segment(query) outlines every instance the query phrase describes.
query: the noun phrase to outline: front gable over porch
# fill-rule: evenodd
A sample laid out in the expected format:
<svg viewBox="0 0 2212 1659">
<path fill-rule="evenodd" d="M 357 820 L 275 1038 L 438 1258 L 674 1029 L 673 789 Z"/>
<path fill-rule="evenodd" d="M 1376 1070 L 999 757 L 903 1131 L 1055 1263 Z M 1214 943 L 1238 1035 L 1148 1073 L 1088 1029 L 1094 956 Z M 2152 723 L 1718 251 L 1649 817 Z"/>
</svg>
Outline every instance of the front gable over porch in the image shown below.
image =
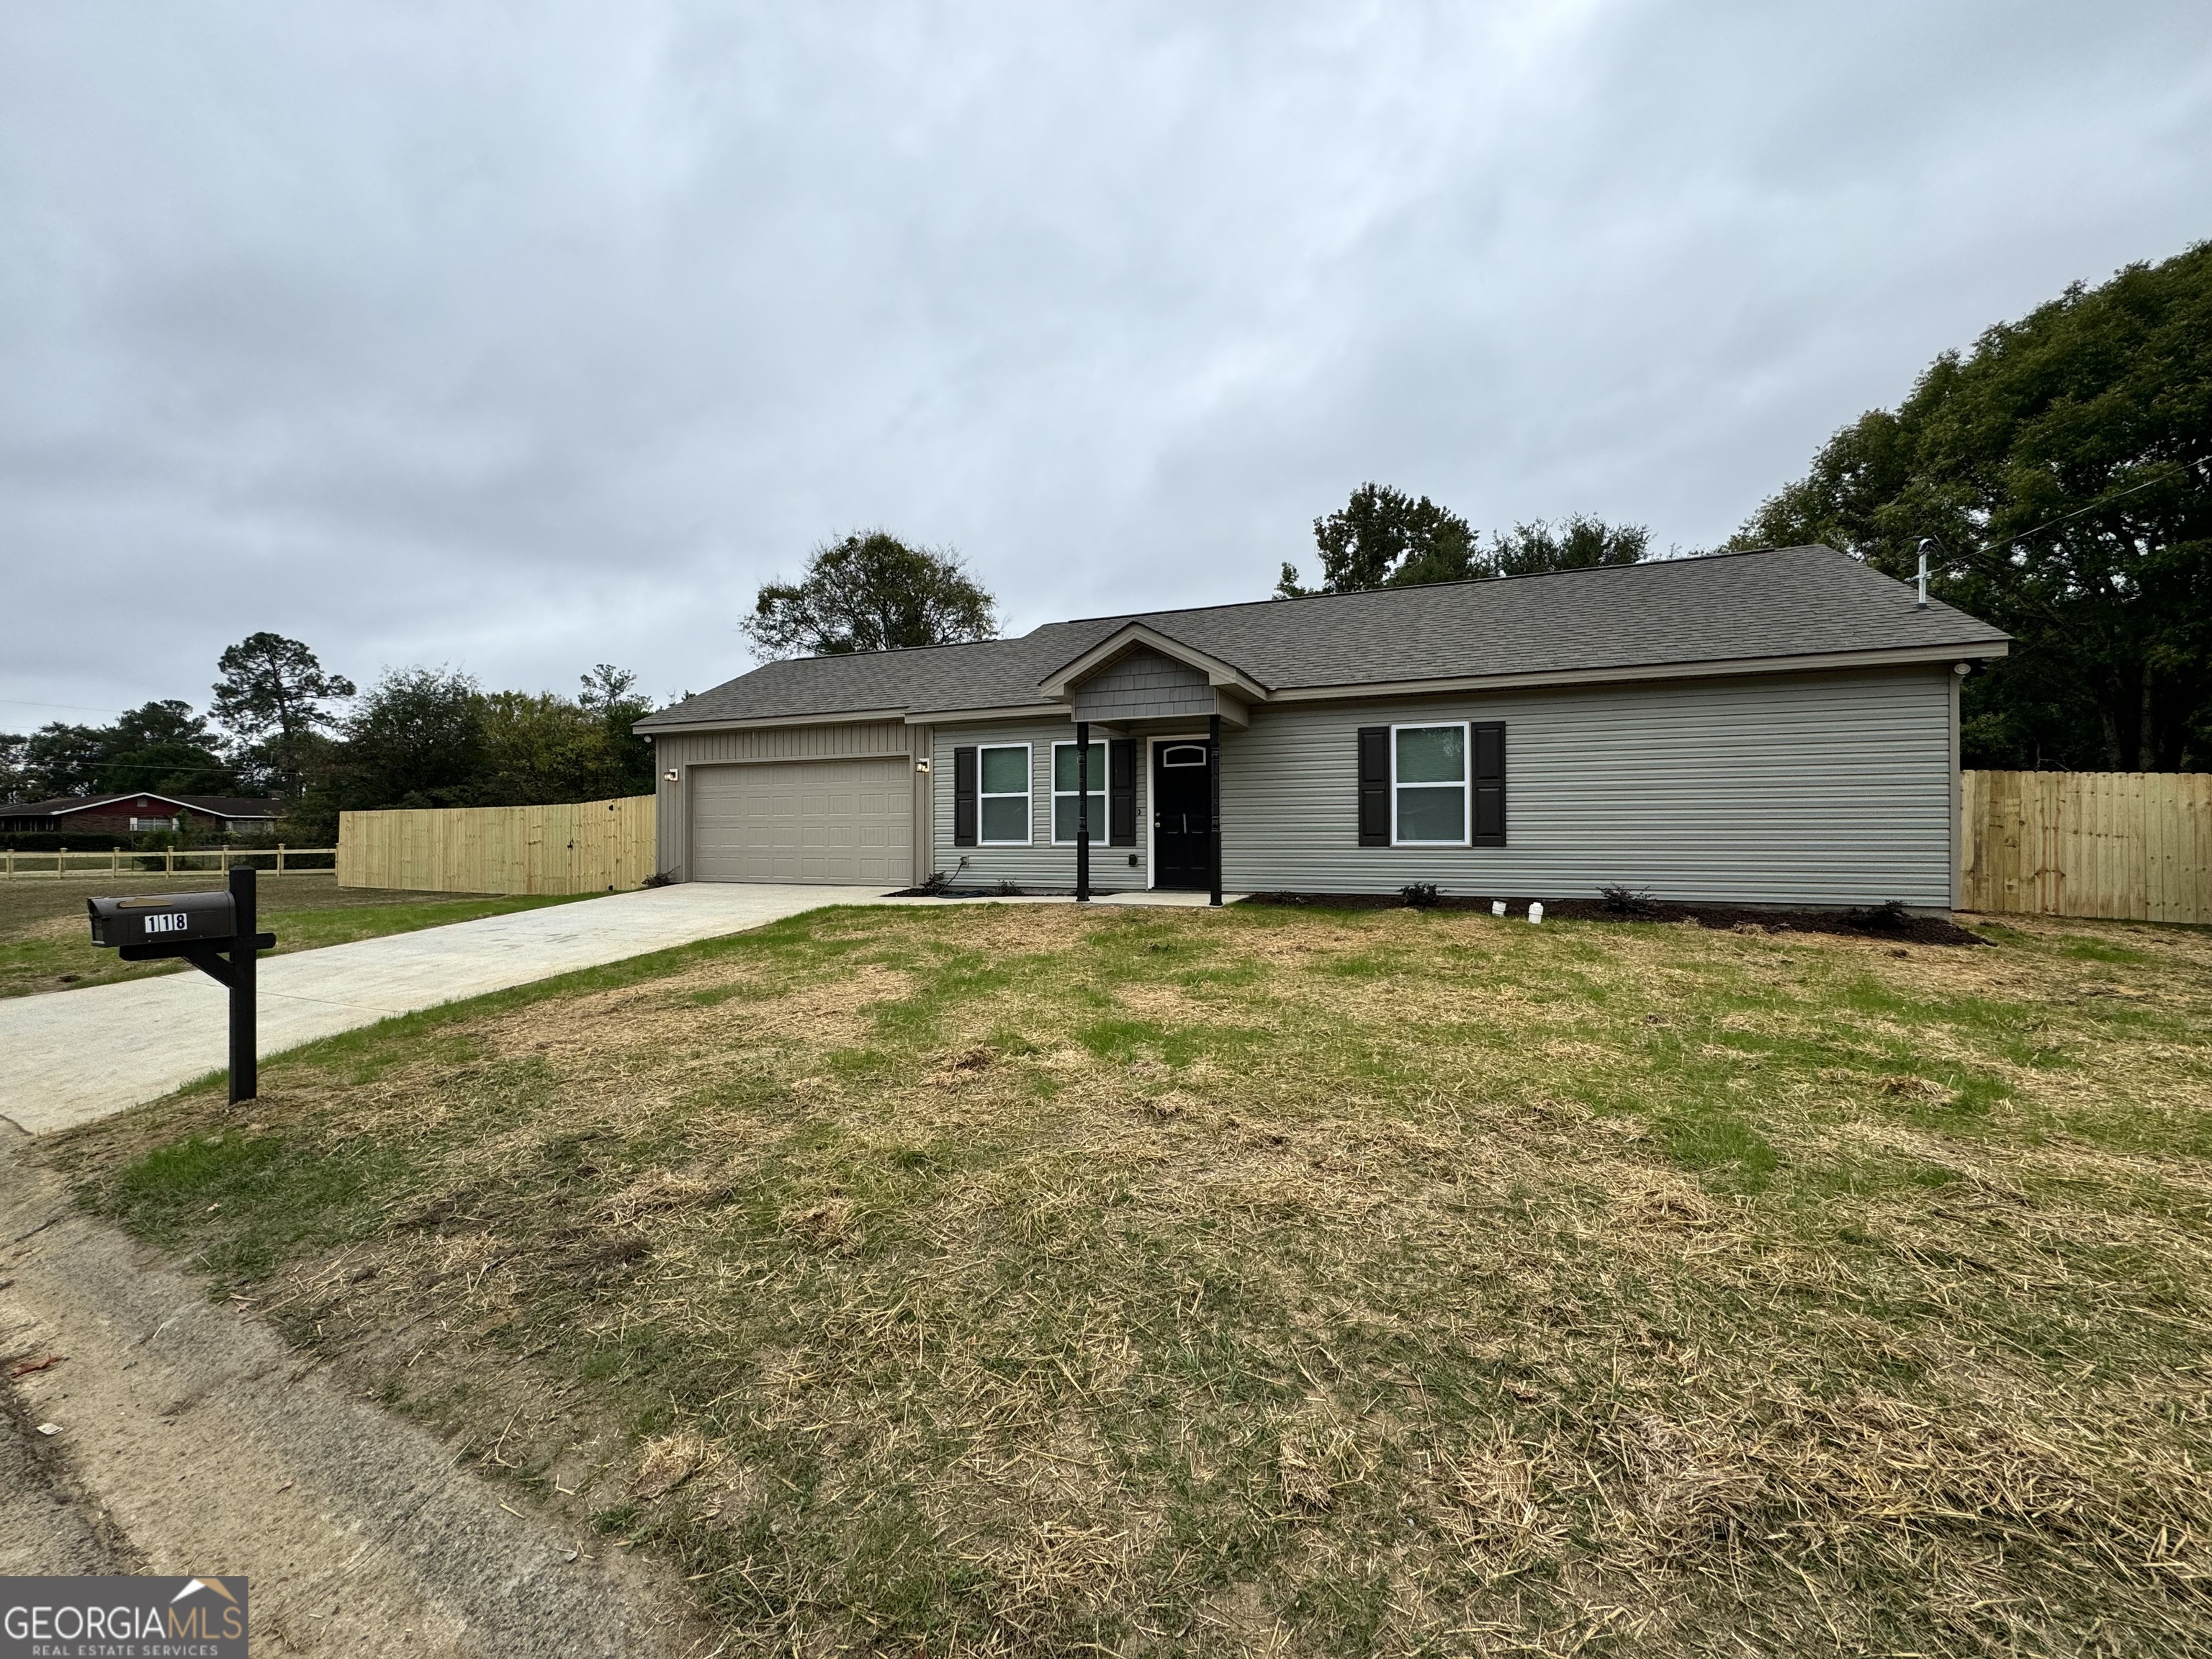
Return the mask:
<svg viewBox="0 0 2212 1659">
<path fill-rule="evenodd" d="M 1040 685 L 1046 697 L 1067 706 L 1074 720 L 1130 729 L 1149 722 L 1182 722 L 1217 716 L 1239 729 L 1249 724 L 1249 704 L 1267 699 L 1268 689 L 1234 665 L 1144 624 L 1132 623 L 1051 674 Z"/>
</svg>

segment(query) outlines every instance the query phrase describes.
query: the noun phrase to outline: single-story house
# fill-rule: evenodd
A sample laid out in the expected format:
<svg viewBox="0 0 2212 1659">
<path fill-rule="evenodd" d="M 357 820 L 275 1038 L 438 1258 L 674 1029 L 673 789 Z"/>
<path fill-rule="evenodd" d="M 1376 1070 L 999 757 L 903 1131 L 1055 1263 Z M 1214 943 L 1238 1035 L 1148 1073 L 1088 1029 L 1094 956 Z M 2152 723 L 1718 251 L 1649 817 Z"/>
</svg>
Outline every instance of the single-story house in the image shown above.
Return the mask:
<svg viewBox="0 0 2212 1659">
<path fill-rule="evenodd" d="M 1031 892 L 1089 889 L 1389 893 L 1418 882 L 1460 894 L 1580 897 L 1617 882 L 1667 898 L 1752 904 L 1953 906 L 1959 864 L 1959 685 L 1976 661 L 2005 654 L 2007 635 L 1825 546 L 1802 546 L 1543 574 L 1069 621 L 988 642 L 773 662 L 637 722 L 657 747 L 659 868 L 678 880 L 908 884 L 938 871 L 967 890 L 1011 882 Z"/>
<path fill-rule="evenodd" d="M 178 830 L 211 834 L 265 832 L 273 829 L 282 811 L 282 802 L 270 799 L 161 794 L 149 791 L 0 805 L 0 832 L 68 832 L 101 836 Z"/>
</svg>

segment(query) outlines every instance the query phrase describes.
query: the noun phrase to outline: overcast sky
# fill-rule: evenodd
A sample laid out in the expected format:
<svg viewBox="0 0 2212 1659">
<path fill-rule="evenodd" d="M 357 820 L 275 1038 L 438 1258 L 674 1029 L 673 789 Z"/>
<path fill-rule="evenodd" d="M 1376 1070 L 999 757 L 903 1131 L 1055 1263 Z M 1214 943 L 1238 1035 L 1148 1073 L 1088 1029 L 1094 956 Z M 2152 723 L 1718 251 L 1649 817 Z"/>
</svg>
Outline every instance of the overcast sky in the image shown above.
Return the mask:
<svg viewBox="0 0 2212 1659">
<path fill-rule="evenodd" d="M 178 696 L 202 705 L 222 647 L 261 628 L 295 635 L 364 684 L 386 665 L 451 664 L 493 685 L 568 690 L 592 662 L 632 665 L 656 695 L 707 688 L 749 665 L 735 623 L 762 580 L 796 572 L 814 543 L 863 526 L 958 550 L 1002 600 L 1011 632 L 1063 617 L 1264 597 L 1285 557 L 1313 565 L 1310 524 L 1368 478 L 1432 495 L 1486 529 L 1578 509 L 1648 525 L 1659 546 L 1717 543 L 1861 410 L 1896 402 L 1931 356 L 2060 291 L 2212 235 L 2212 4 L 1965 3 L 961 6 L 17 2 L 0 15 L 0 729 Z"/>
</svg>

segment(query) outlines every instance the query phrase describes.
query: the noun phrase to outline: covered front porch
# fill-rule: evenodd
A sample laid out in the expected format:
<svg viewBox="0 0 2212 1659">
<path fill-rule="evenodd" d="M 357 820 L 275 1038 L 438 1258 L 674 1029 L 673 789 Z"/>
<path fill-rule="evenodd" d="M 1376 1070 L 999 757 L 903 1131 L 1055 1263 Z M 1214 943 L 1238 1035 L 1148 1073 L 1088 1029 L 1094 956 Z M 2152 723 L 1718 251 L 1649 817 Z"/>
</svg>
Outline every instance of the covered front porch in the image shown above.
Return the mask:
<svg viewBox="0 0 2212 1659">
<path fill-rule="evenodd" d="M 1133 801 L 1133 778 L 1140 767 L 1146 781 L 1146 819 L 1139 834 L 1150 849 L 1148 891 L 1205 893 L 1208 904 L 1222 903 L 1222 799 L 1223 732 L 1247 727 L 1250 703 L 1266 698 L 1267 690 L 1238 670 L 1140 623 L 1134 623 L 1071 661 L 1042 684 L 1045 696 L 1070 708 L 1077 739 L 1070 756 L 1085 757 L 1076 801 L 1075 890 L 1079 902 L 1091 898 L 1091 855 L 1100 823 L 1091 816 L 1093 802 L 1110 794 L 1109 781 L 1117 775 Z"/>
</svg>

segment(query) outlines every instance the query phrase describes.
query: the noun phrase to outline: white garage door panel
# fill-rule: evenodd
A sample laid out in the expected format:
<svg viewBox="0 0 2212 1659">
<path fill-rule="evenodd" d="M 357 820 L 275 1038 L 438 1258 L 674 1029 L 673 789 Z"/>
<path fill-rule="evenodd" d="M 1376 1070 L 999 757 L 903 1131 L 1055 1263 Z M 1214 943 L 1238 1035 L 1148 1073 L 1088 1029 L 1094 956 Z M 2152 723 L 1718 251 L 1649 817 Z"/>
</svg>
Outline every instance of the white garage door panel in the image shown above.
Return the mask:
<svg viewBox="0 0 2212 1659">
<path fill-rule="evenodd" d="M 905 885 L 911 881 L 913 763 L 901 759 L 817 761 L 698 768 L 691 770 L 693 880 Z"/>
</svg>

